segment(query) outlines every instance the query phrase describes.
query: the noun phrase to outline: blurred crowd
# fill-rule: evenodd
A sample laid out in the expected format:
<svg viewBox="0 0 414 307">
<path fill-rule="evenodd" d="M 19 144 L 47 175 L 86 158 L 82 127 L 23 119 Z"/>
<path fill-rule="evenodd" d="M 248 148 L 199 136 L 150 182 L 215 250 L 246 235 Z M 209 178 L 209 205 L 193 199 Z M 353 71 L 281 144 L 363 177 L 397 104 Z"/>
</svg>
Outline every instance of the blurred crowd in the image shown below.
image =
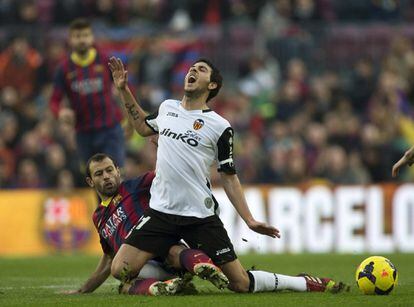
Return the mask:
<svg viewBox="0 0 414 307">
<path fill-rule="evenodd" d="M 391 166 L 414 141 L 413 101 L 414 97 L 414 52 L 412 36 L 406 37 L 394 31 L 377 58 L 362 55 L 335 69 L 329 65 L 329 59 L 322 56 L 309 58 L 309 50 L 317 50 L 318 32 L 305 32 L 315 21 L 327 27 L 341 24 L 345 21 L 391 21 L 409 24 L 414 15 L 412 1 L 306 0 L 249 1 L 245 0 L 176 1 L 156 0 L 68 0 L 14 1 L 0 0 L 0 23 L 9 27 L 18 25 L 12 36 L 0 31 L 1 50 L 0 55 L 0 188 L 37 188 L 56 187 L 64 189 L 85 185 L 77 153 L 74 131 L 58 124 L 51 114 L 48 105 L 54 71 L 59 60 L 67 50 L 63 35 L 54 41 L 41 33 L 44 25 L 58 29 L 67 27 L 68 22 L 77 16 L 88 16 L 95 23 L 105 23 L 108 28 L 127 28 L 131 23 L 150 22 L 177 31 L 177 38 L 163 34 L 149 37 L 142 36 L 132 45 L 99 35 L 98 44 L 127 59 L 131 85 L 147 111 L 155 111 L 161 101 L 167 97 L 181 98 L 184 72 L 190 63 L 200 55 L 211 55 L 223 70 L 224 86 L 218 97 L 212 101 L 211 107 L 230 121 L 236 132 L 235 149 L 236 167 L 242 183 L 303 184 L 313 180 L 322 180 L 335 184 L 362 184 L 391 181 Z M 155 167 L 155 144 L 135 134 L 129 141 L 124 176 L 130 178 Z M 211 43 L 219 32 L 224 38 L 228 27 L 245 19 L 251 34 L 234 31 L 232 35 L 238 37 L 238 44 L 215 45 Z M 191 43 L 181 41 L 195 24 L 207 40 L 191 35 Z M 36 34 L 36 40 L 20 32 L 19 25 L 29 25 Z M 285 44 L 287 35 L 289 39 L 287 46 L 296 46 L 282 53 L 272 43 Z M 399 180 L 409 180 L 414 177 L 407 170 Z M 212 171 L 213 181 L 218 178 Z"/>
<path fill-rule="evenodd" d="M 52 0 L 0 0 L 0 24 L 6 24 L 33 25 L 65 24 L 80 16 L 89 17 L 116 25 L 128 24 L 137 20 L 163 24 L 185 16 L 193 23 L 205 23 L 212 24 L 239 19 L 248 19 L 257 21 L 262 13 L 276 6 L 280 7 L 278 14 L 293 21 L 302 22 L 320 20 L 409 20 L 413 18 L 412 5 L 410 0 L 320 0 L 214 0 L 207 1 L 201 0 L 68 0 L 64 1 Z"/>
</svg>

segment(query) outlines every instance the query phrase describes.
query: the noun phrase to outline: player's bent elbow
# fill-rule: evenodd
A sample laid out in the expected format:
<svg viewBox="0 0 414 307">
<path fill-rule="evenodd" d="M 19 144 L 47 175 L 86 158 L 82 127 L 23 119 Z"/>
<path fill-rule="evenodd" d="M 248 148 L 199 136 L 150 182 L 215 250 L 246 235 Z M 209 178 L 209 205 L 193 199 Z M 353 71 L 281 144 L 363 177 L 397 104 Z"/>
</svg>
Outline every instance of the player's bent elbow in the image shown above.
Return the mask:
<svg viewBox="0 0 414 307">
<path fill-rule="evenodd" d="M 147 137 L 156 134 L 153 130 L 151 130 L 144 122 L 143 124 L 137 125 L 134 126 L 136 132 L 142 137 Z"/>
</svg>

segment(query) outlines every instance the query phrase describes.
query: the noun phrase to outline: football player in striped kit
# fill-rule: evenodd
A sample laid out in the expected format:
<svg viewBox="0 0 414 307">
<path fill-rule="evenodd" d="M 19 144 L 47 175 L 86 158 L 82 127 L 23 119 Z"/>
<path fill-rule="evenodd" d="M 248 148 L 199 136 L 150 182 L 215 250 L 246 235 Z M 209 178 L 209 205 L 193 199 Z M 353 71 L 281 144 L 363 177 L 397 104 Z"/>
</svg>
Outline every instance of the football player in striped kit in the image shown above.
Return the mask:
<svg viewBox="0 0 414 307">
<path fill-rule="evenodd" d="M 49 103 L 51 111 L 62 124 L 75 127 L 76 133 L 77 148 L 81 161 L 85 164 L 93 154 L 102 152 L 111 155 L 122 168 L 124 164 L 125 155 L 124 142 L 124 133 L 121 126 L 122 116 L 122 110 L 112 95 L 112 82 L 110 74 L 107 68 L 108 56 L 101 50 L 94 47 L 94 37 L 90 23 L 84 19 L 76 19 L 69 25 L 69 43 L 72 50 L 62 60 L 55 74 L 53 85 L 53 91 Z M 69 106 L 60 106 L 64 96 L 68 98 Z"/>
<path fill-rule="evenodd" d="M 66 294 L 87 293 L 92 292 L 102 284 L 110 275 L 112 262 L 124 241 L 138 225 L 144 221 L 143 216 L 148 207 L 150 195 L 149 190 L 155 174 L 151 171 L 131 180 L 121 181 L 119 168 L 113 158 L 103 153 L 97 153 L 88 160 L 86 171 L 86 180 L 89 186 L 95 189 L 101 201 L 93 214 L 93 221 L 99 236 L 103 253 L 97 267 L 91 276 L 79 289 L 67 291 Z M 127 276 L 117 276 L 121 281 L 120 289 L 123 293 L 147 295 L 170 295 L 182 290 L 187 290 L 192 286 L 189 282 L 194 274 L 211 282 L 218 288 L 223 288 L 227 286 L 229 280 L 219 270 L 205 253 L 199 250 L 190 249 L 178 239 L 170 248 L 165 257 L 150 259 L 145 263 L 139 274 Z"/>
</svg>

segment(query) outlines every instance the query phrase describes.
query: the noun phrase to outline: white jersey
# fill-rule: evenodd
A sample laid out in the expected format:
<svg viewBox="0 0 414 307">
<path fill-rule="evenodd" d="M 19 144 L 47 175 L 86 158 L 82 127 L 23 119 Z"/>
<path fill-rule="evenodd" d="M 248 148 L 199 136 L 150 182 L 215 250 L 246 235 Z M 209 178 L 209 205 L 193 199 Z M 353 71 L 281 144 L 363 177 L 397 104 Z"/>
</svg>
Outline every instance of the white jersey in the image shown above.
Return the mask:
<svg viewBox="0 0 414 307">
<path fill-rule="evenodd" d="M 213 196 L 210 187 L 210 167 L 217 162 L 218 170 L 231 174 L 236 174 L 233 162 L 233 131 L 228 121 L 212 110 L 193 110 L 189 111 L 183 108 L 179 100 L 166 100 L 160 105 L 158 113 L 147 117 L 146 122 L 149 127 L 159 134 L 156 167 L 156 174 L 151 187 L 150 208 L 165 213 L 183 216 L 190 216 L 204 218 L 213 215 L 218 205 Z"/>
</svg>

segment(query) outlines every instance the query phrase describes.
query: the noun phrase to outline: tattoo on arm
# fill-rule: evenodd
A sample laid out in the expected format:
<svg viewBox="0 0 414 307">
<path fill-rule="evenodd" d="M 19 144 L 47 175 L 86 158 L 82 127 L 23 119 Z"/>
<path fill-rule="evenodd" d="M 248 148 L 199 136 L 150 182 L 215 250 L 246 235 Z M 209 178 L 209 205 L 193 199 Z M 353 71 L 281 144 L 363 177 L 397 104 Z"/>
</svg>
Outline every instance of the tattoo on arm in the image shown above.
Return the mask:
<svg viewBox="0 0 414 307">
<path fill-rule="evenodd" d="M 133 104 L 128 103 L 126 104 L 125 105 L 125 106 L 128 112 L 131 116 L 133 119 L 134 120 L 138 120 L 139 118 L 139 113 L 137 109 L 136 111 L 136 106 Z"/>
</svg>

